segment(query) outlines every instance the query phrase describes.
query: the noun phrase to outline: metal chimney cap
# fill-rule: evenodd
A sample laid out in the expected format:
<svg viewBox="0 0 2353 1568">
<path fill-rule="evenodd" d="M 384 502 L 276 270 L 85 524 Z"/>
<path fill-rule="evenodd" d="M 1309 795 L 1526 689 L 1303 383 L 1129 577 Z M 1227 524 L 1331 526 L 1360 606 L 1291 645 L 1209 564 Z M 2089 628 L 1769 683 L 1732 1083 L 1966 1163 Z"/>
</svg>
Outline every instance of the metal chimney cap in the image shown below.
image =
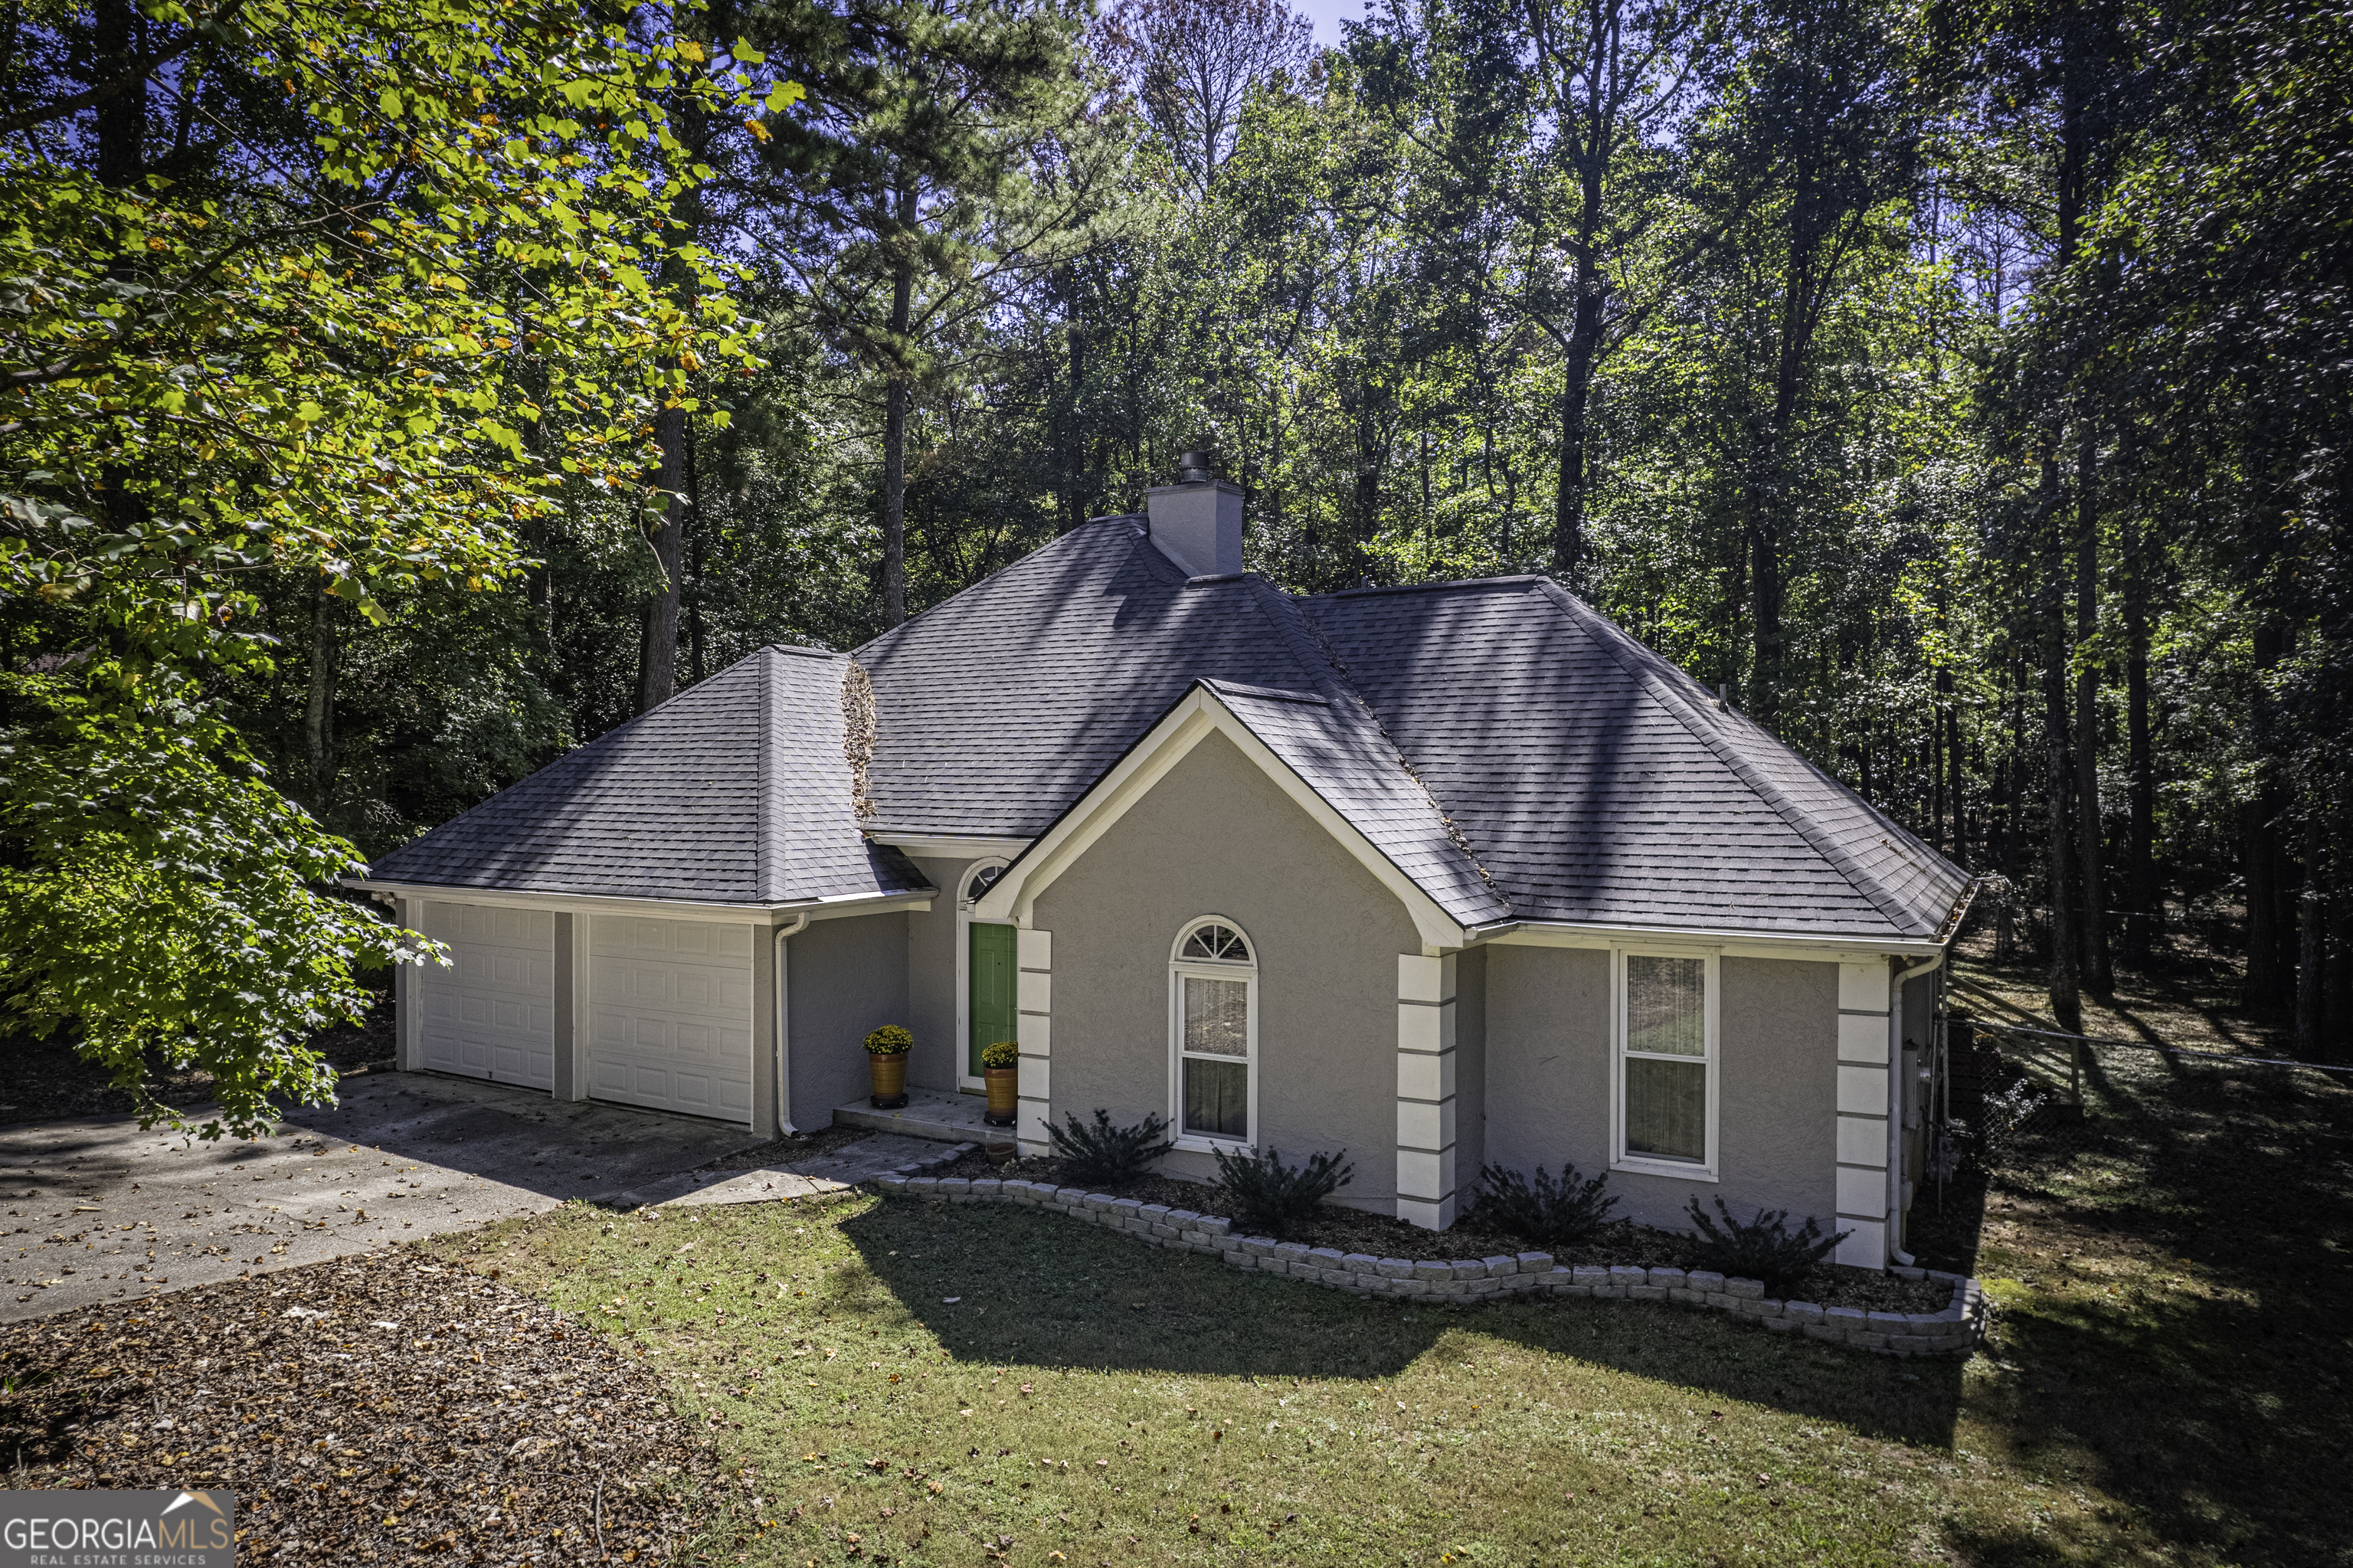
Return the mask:
<svg viewBox="0 0 2353 1568">
<path fill-rule="evenodd" d="M 1217 454 L 1213 450 L 1202 449 L 1182 452 L 1177 459 L 1177 483 L 1208 482 L 1216 478 Z"/>
</svg>

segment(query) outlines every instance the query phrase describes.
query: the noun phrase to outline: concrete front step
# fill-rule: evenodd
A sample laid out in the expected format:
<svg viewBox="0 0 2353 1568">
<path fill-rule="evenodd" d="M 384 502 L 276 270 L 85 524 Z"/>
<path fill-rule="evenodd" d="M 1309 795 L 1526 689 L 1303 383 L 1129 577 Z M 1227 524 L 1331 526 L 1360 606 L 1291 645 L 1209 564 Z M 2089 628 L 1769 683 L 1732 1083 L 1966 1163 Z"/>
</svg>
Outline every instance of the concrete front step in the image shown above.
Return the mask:
<svg viewBox="0 0 2353 1568">
<path fill-rule="evenodd" d="M 983 1121 L 987 1100 L 981 1096 L 909 1088 L 909 1105 L 897 1110 L 877 1110 L 866 1097 L 838 1107 L 832 1115 L 836 1124 L 939 1141 L 984 1143 L 1014 1139 L 1014 1128 L 990 1127 Z"/>
</svg>

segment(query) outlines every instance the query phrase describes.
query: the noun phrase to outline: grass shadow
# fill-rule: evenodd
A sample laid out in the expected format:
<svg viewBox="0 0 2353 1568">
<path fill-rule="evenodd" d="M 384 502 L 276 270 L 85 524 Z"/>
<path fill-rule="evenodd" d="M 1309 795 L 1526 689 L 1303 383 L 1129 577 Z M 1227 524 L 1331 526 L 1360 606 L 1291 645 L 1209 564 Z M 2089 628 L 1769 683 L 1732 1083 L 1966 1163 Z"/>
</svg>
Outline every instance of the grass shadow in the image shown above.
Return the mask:
<svg viewBox="0 0 2353 1568">
<path fill-rule="evenodd" d="M 977 1363 L 1027 1362 L 1059 1368 L 1252 1378 L 1383 1380 L 1398 1374 L 1449 1332 L 1470 1331 L 1727 1399 L 1757 1403 L 1890 1440 L 1949 1445 L 1960 1398 L 1960 1362 L 1953 1358 L 1899 1361 L 1775 1334 L 1718 1315 L 1645 1303 L 1563 1300 L 1451 1307 L 1365 1299 L 1304 1282 L 1241 1272 L 1203 1255 L 1160 1250 L 1060 1217 L 1005 1207 L 894 1200 L 842 1221 L 840 1232 L 860 1254 L 865 1279 L 844 1279 L 839 1307 L 860 1310 L 859 1295 L 886 1289 L 956 1359 Z"/>
<path fill-rule="evenodd" d="M 1986 1239 L 1984 1274 L 2021 1282 L 2004 1288 L 1995 1350 L 2006 1376 L 1992 1381 L 1978 1412 L 2025 1465 L 2081 1475 L 2131 1505 L 2154 1540 L 2197 1561 L 2353 1563 L 2353 1542 L 2342 1524 L 2342 1457 L 2353 1444 L 2342 1309 L 2353 1276 L 2353 1090 L 2284 1069 L 2231 1066 L 2133 1051 L 2109 1064 L 2091 1117 L 2045 1137 L 1993 1183 L 2000 1202 L 2020 1204 L 2020 1222 Z M 2031 1532 L 1952 1543 L 1970 1562 L 2071 1561 L 2062 1542 Z"/>
</svg>

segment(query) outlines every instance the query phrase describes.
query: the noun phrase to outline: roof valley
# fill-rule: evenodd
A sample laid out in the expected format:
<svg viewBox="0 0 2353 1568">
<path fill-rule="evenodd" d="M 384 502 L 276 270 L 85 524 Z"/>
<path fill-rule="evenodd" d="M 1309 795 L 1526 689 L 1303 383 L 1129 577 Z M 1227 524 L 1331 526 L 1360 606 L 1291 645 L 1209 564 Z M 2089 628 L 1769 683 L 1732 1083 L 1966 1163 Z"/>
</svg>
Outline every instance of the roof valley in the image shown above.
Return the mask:
<svg viewBox="0 0 2353 1568">
<path fill-rule="evenodd" d="M 1376 708 L 1356 687 L 1337 651 L 1303 611 L 1297 599 L 1252 573 L 1246 579 L 1254 590 L 1256 604 L 1304 664 L 1331 688 L 1324 694 L 1332 701 L 1345 703 L 1360 715 L 1444 831 L 1446 837 L 1503 905 L 1506 919 L 1514 913 L 1507 891 L 1488 868 L 1461 826 L 1439 800 L 1420 771 L 1398 743 Z"/>
</svg>

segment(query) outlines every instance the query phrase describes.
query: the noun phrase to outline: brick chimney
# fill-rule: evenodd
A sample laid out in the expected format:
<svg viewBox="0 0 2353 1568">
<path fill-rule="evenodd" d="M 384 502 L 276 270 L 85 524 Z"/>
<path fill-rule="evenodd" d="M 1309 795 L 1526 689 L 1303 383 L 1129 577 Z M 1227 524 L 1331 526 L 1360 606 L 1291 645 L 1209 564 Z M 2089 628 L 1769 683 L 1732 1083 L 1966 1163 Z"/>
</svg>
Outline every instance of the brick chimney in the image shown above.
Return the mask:
<svg viewBox="0 0 2353 1568">
<path fill-rule="evenodd" d="M 1153 544 L 1189 576 L 1225 575 L 1242 571 L 1243 492 L 1240 486 L 1215 477 L 1216 458 L 1214 452 L 1195 450 L 1180 456 L 1176 484 L 1150 488 L 1146 493 L 1147 533 Z"/>
</svg>

